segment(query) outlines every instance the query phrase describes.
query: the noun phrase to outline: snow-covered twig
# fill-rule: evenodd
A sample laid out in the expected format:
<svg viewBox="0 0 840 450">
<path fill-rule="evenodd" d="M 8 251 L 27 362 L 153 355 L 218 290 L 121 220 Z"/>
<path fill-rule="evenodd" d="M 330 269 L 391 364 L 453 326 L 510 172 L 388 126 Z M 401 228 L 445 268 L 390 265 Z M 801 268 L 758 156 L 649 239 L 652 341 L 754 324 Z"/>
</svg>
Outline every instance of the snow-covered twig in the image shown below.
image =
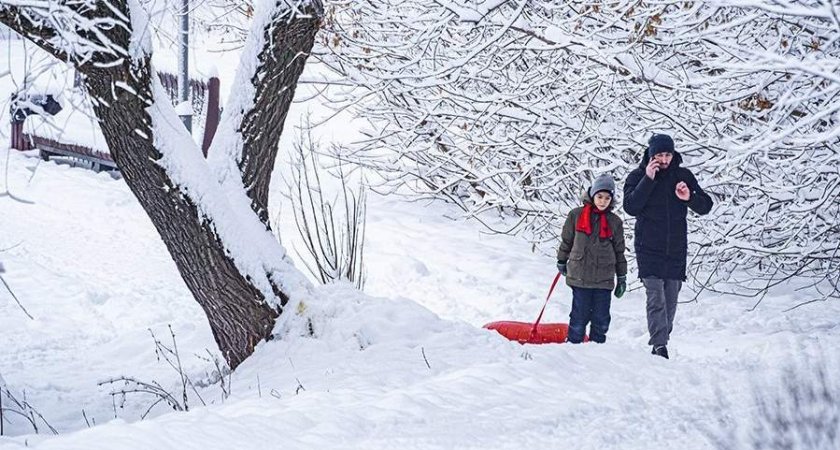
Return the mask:
<svg viewBox="0 0 840 450">
<path fill-rule="evenodd" d="M 11 413 L 24 418 L 32 427 L 35 433 L 39 433 L 38 418 L 53 434 L 57 435 L 58 431 L 45 419 L 43 415 L 34 408 L 26 399 L 26 394 L 24 391 L 22 400 L 18 399 L 9 389 L 4 386 L 0 386 L 0 436 L 3 436 L 2 422 L 8 420 L 2 416 L 6 413 Z M 11 402 L 11 405 L 3 406 L 3 395 Z"/>
<path fill-rule="evenodd" d="M 288 196 L 292 203 L 295 222 L 309 257 L 301 258 L 314 277 L 324 284 L 341 280 L 351 281 L 358 289 L 362 289 L 364 282 L 364 250 L 366 199 L 364 188 L 360 185 L 357 193 L 351 190 L 349 177 L 343 164 L 339 162 L 336 169 L 339 186 L 337 195 L 331 198 L 326 196 L 325 187 L 321 179 L 323 170 L 320 166 L 317 145 L 312 141 L 311 126 L 307 121 L 301 128 L 300 138 L 295 143 L 296 154 L 292 166 L 291 180 L 286 180 L 291 192 Z"/>
<path fill-rule="evenodd" d="M 550 253 L 562 223 L 557 217 L 579 204 L 577 192 L 596 174 L 610 171 L 619 180 L 638 164 L 651 132 L 673 133 L 686 162 L 718 203 L 709 216 L 690 219 L 691 280 L 696 288 L 756 297 L 796 275 L 829 284 L 838 292 L 833 242 L 840 242 L 840 150 L 840 82 L 835 69 L 840 65 L 837 8 L 829 2 L 779 2 L 719 0 L 715 2 L 656 1 L 532 3 L 499 2 L 479 15 L 446 2 L 430 3 L 417 0 L 384 0 L 377 3 L 338 1 L 328 5 L 326 29 L 317 52 L 323 64 L 356 86 L 330 85 L 323 97 L 339 111 L 352 111 L 370 123 L 365 136 L 339 156 L 369 170 L 379 178 L 371 189 L 390 193 L 412 191 L 417 198 L 440 198 L 464 209 L 463 217 L 477 220 L 493 232 L 522 235 Z"/>
<path fill-rule="evenodd" d="M 19 300 L 15 294 L 1 274 L 0 279 L 5 287 L 6 289 L 26 316 L 32 320 L 34 320 L 34 318 L 26 309 Z"/>
</svg>

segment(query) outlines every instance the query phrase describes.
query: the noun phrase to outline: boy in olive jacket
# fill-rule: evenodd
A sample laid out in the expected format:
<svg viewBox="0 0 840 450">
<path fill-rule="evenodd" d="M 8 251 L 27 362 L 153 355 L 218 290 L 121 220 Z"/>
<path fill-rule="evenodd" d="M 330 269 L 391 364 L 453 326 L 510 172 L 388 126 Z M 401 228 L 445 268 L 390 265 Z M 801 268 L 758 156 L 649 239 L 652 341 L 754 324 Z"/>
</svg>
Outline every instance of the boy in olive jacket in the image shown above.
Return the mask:
<svg viewBox="0 0 840 450">
<path fill-rule="evenodd" d="M 622 220 L 613 211 L 615 184 L 611 175 L 604 174 L 595 179 L 592 185 L 583 195 L 584 206 L 572 209 L 565 222 L 557 255 L 557 266 L 574 292 L 567 341 L 573 343 L 582 343 L 587 326 L 591 321 L 589 339 L 594 342 L 605 343 L 611 317 L 609 313 L 612 289 L 617 298 L 621 298 L 626 290 L 627 261 L 624 254 L 625 244 Z"/>
</svg>

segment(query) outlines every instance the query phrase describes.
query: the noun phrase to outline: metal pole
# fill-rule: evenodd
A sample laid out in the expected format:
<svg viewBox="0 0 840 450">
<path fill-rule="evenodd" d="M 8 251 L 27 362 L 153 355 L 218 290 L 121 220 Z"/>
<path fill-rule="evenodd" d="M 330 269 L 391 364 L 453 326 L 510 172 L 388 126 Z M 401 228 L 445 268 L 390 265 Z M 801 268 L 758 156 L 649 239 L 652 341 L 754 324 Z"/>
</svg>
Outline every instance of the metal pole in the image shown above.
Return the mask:
<svg viewBox="0 0 840 450">
<path fill-rule="evenodd" d="M 189 102 L 189 94 L 190 90 L 188 60 L 189 52 L 188 48 L 189 42 L 189 0 L 182 0 L 182 8 L 180 16 L 179 64 L 179 78 L 178 82 L 179 96 L 179 103 Z M 182 120 L 188 131 L 191 131 L 191 111 L 189 114 L 181 115 Z M 186 111 L 180 111 L 182 114 Z"/>
</svg>

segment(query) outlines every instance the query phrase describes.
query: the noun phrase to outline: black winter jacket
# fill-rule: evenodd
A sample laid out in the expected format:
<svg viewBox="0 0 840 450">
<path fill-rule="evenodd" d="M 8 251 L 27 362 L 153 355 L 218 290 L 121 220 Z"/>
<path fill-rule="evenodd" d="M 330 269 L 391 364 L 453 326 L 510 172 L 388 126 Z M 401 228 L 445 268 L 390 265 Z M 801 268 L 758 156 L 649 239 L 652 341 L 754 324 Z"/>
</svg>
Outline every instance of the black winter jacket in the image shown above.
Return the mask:
<svg viewBox="0 0 840 450">
<path fill-rule="evenodd" d="M 640 278 L 654 277 L 663 279 L 686 280 L 687 242 L 687 212 L 688 208 L 701 215 L 707 214 L 713 206 L 712 198 L 702 190 L 691 171 L 680 166 L 682 159 L 678 152 L 673 152 L 673 158 L 668 168 L 658 172 L 654 180 L 646 176 L 645 169 L 650 159 L 646 152 L 640 166 L 629 174 L 625 184 L 623 206 L 626 213 L 636 217 L 634 245 Z M 688 186 L 691 193 L 689 201 L 682 201 L 676 195 L 676 185 L 683 180 Z"/>
</svg>

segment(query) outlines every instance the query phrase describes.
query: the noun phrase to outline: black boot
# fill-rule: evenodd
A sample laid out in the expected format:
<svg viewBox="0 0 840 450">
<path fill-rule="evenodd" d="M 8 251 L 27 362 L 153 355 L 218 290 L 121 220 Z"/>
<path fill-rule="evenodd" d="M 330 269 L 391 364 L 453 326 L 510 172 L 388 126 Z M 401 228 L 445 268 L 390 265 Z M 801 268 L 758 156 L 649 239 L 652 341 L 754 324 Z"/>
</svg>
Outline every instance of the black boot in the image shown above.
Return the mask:
<svg viewBox="0 0 840 450">
<path fill-rule="evenodd" d="M 660 356 L 666 359 L 669 359 L 668 352 L 666 346 L 662 345 L 660 346 L 654 346 L 652 350 L 652 354 Z"/>
</svg>

